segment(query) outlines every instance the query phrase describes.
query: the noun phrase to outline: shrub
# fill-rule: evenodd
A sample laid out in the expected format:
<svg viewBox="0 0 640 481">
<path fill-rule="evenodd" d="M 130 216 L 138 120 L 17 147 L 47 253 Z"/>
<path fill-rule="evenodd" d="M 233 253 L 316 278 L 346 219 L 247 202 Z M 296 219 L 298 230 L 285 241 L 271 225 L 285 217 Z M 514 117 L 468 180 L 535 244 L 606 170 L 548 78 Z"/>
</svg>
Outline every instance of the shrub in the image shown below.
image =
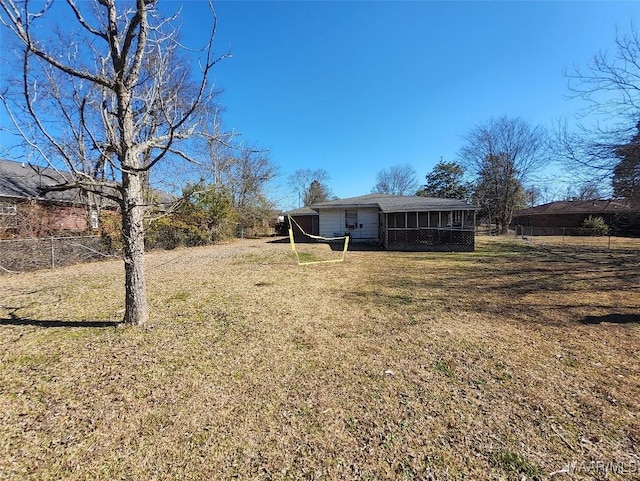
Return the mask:
<svg viewBox="0 0 640 481">
<path fill-rule="evenodd" d="M 211 237 L 207 231 L 195 225 L 188 223 L 176 216 L 172 215 L 150 221 L 147 225 L 145 235 L 145 246 L 151 249 L 155 248 L 170 249 L 174 249 L 178 247 L 189 247 L 202 245 L 206 245 L 212 241 Z"/>
<path fill-rule="evenodd" d="M 599 236 L 603 236 L 609 234 L 609 226 L 605 222 L 603 218 L 599 216 L 594 216 L 590 216 L 583 221 L 582 226 L 582 231 L 583 235 Z"/>
<path fill-rule="evenodd" d="M 236 217 L 233 207 L 233 199 L 224 192 L 217 192 L 212 187 L 196 184 L 186 186 L 181 199 L 176 203 L 174 212 L 152 214 L 146 223 L 145 244 L 147 248 L 156 248 L 173 249 L 179 247 L 188 247 L 204 245 L 233 237 L 236 223 Z"/>
<path fill-rule="evenodd" d="M 100 229 L 100 233 L 104 247 L 107 251 L 112 253 L 120 250 L 123 248 L 122 235 L 122 227 L 120 215 L 116 212 L 108 211 L 103 210 L 100 215 L 100 219 L 99 223 Z"/>
</svg>

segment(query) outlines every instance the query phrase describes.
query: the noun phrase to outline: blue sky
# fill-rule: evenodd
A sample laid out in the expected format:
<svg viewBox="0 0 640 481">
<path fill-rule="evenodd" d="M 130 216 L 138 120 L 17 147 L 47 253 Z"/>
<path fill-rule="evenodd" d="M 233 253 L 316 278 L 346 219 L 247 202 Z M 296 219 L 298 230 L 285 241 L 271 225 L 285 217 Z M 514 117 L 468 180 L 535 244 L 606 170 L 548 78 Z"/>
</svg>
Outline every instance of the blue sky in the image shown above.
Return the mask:
<svg viewBox="0 0 640 481">
<path fill-rule="evenodd" d="M 370 193 L 378 171 L 404 162 L 413 166 L 421 182 L 439 160 L 455 161 L 467 131 L 503 114 L 550 128 L 557 119 L 574 119 L 583 103 L 568 98 L 567 79 L 562 71 L 585 65 L 600 50 L 614 51 L 616 32 L 627 33 L 640 12 L 640 2 L 567 2 L 293 1 L 214 1 L 219 23 L 215 50 L 220 54 L 230 51 L 233 55 L 216 66 L 213 75 L 219 89 L 226 128 L 240 132 L 246 141 L 268 149 L 281 174 L 271 187 L 271 197 L 284 209 L 297 207 L 298 198 L 287 185 L 287 178 L 297 169 L 325 169 L 331 177 L 329 188 L 340 198 Z M 211 21 L 206 0 L 161 0 L 161 8 L 174 12 L 182 8 L 182 34 L 186 45 L 201 46 L 206 40 Z M 556 167 L 531 180 L 538 186 L 558 186 L 573 180 Z"/>
<path fill-rule="evenodd" d="M 297 169 L 325 169 L 331 176 L 330 186 L 336 196 L 347 197 L 370 193 L 378 171 L 403 162 L 413 165 L 421 181 L 440 159 L 455 160 L 463 141 L 461 137 L 475 125 L 501 115 L 516 117 L 551 128 L 553 120 L 574 117 L 582 104 L 568 98 L 567 80 L 562 71 L 585 64 L 598 50 L 613 50 L 616 31 L 626 32 L 640 11 L 638 2 L 271 2 L 224 1 L 215 3 L 219 23 L 216 41 L 220 54 L 229 48 L 234 56 L 218 65 L 214 77 L 224 92 L 219 99 L 226 109 L 224 116 L 227 127 L 237 129 L 247 140 L 269 148 L 282 173 L 274 196 L 284 208 L 296 206 L 297 197 L 289 195 L 285 179 Z M 198 1 L 184 2 L 183 33 L 187 39 L 199 31 L 205 5 Z M 543 173 L 536 180 L 538 184 L 551 182 Z M 562 180 L 553 172 L 553 183 Z"/>
</svg>

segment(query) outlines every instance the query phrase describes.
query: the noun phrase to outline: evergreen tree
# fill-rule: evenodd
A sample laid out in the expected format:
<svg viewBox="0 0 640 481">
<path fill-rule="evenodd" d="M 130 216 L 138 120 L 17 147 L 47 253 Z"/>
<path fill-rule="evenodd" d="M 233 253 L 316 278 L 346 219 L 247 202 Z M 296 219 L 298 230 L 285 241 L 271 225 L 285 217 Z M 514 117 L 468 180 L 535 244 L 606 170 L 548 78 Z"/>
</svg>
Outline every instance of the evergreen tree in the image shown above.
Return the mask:
<svg viewBox="0 0 640 481">
<path fill-rule="evenodd" d="M 472 184 L 463 180 L 464 174 L 464 167 L 457 163 L 440 160 L 426 177 L 426 183 L 421 191 L 418 192 L 418 196 L 468 200 L 472 192 Z"/>
</svg>

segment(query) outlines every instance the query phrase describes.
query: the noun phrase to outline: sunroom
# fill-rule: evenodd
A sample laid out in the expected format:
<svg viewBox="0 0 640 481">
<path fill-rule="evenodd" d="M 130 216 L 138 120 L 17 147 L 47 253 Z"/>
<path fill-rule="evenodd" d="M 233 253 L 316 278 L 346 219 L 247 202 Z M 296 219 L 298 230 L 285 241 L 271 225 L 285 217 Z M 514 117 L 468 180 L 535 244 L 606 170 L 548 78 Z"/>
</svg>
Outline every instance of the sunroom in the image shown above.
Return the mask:
<svg viewBox="0 0 640 481">
<path fill-rule="evenodd" d="M 395 212 L 380 212 L 381 219 L 380 224 L 382 228 L 383 245 L 390 250 L 441 251 L 473 251 L 475 244 L 475 220 L 476 208 L 468 208 L 452 210 L 434 210 Z"/>
</svg>

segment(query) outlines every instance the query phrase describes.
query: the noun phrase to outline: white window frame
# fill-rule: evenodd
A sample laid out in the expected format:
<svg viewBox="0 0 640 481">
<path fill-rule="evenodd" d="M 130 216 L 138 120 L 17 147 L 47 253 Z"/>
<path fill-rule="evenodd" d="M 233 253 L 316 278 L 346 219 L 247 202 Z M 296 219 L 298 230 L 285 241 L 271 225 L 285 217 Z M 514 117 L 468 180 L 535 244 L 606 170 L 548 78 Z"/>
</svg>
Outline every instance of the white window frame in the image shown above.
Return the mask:
<svg viewBox="0 0 640 481">
<path fill-rule="evenodd" d="M 0 215 L 17 215 L 17 206 L 15 203 L 5 202 L 0 202 Z"/>
</svg>

